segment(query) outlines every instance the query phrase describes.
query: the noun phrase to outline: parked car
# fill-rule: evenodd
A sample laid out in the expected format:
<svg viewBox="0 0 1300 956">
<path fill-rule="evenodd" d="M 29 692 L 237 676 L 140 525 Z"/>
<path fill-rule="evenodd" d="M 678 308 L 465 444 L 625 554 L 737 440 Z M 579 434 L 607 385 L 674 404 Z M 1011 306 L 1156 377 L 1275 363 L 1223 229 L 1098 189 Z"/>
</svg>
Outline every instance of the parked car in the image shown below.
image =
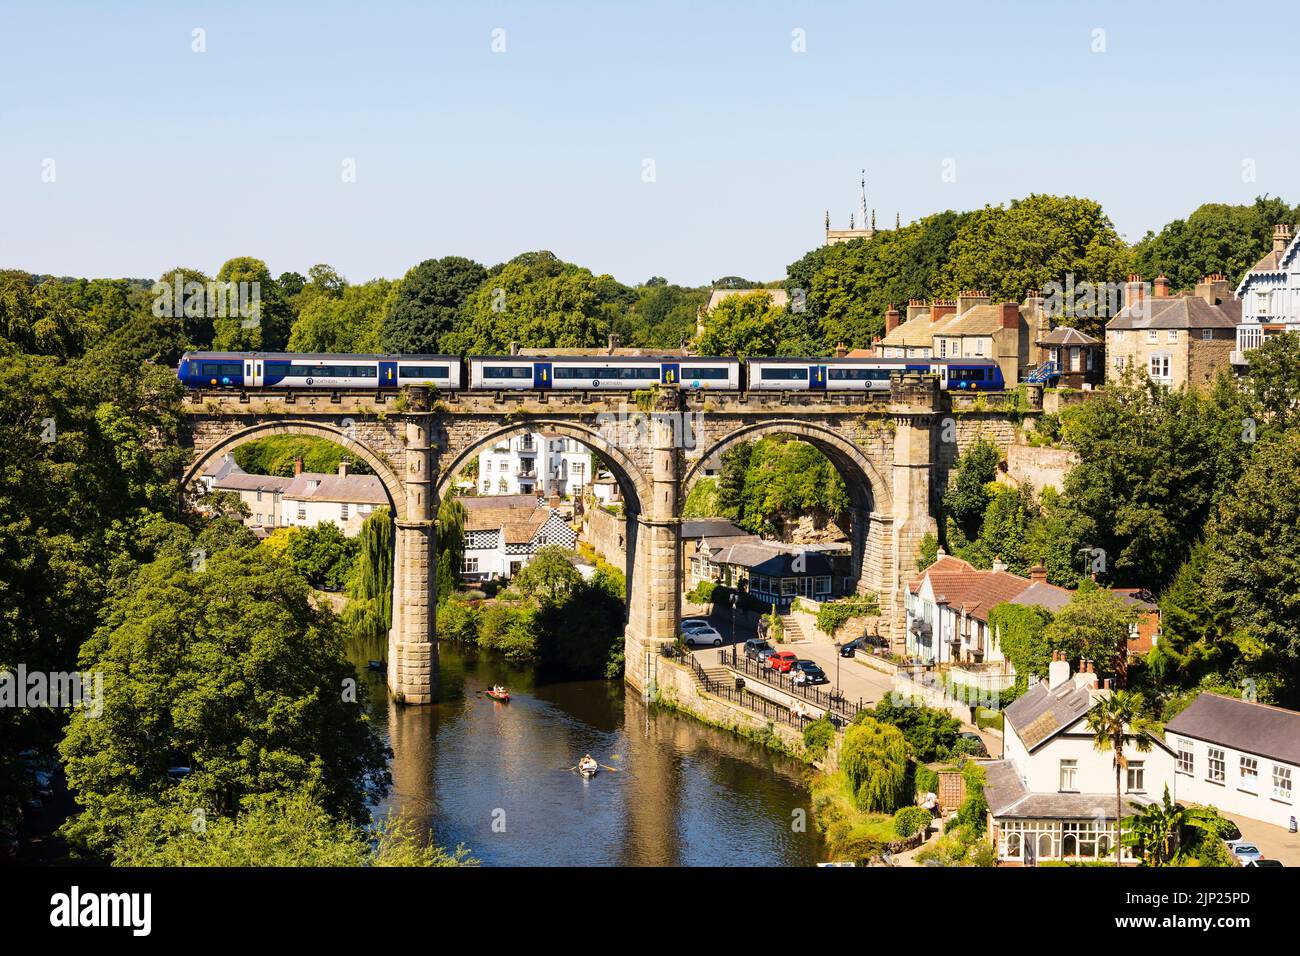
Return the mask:
<svg viewBox="0 0 1300 956">
<path fill-rule="evenodd" d="M 1255 844 L 1244 840 L 1236 840 L 1228 843 L 1229 850 L 1240 865 L 1245 865 L 1262 859 L 1262 853 Z"/>
<path fill-rule="evenodd" d="M 982 738 L 976 732 L 962 732 L 959 737 L 959 742 L 962 748 L 962 752 L 969 755 L 980 757 L 987 757 L 988 753 L 987 748 Z"/>
<path fill-rule="evenodd" d="M 789 651 L 779 651 L 770 655 L 767 660 L 768 666 L 779 673 L 785 673 L 791 671 L 797 658 L 796 653 Z"/>
<path fill-rule="evenodd" d="M 829 680 L 820 666 L 815 661 L 799 659 L 794 662 L 793 667 L 792 679 L 797 684 L 809 684 L 813 685 L 829 683 Z"/>
<path fill-rule="evenodd" d="M 712 625 L 709 620 L 705 618 L 686 618 L 681 620 L 681 627 L 684 629 L 691 628 L 708 627 Z"/>
<path fill-rule="evenodd" d="M 683 631 L 683 640 L 690 647 L 705 645 L 711 645 L 719 648 L 723 643 L 723 638 L 717 630 L 711 627 Z"/>
<path fill-rule="evenodd" d="M 749 659 L 761 661 L 774 652 L 772 647 L 766 640 L 760 639 L 748 639 L 744 645 L 744 656 Z"/>
<path fill-rule="evenodd" d="M 841 645 L 840 652 L 841 657 L 853 657 L 858 650 L 865 650 L 865 641 L 863 636 Z"/>
<path fill-rule="evenodd" d="M 1279 860 L 1261 858 L 1256 860 L 1249 860 L 1241 864 L 1246 867 L 1282 867 L 1285 865 Z"/>
</svg>

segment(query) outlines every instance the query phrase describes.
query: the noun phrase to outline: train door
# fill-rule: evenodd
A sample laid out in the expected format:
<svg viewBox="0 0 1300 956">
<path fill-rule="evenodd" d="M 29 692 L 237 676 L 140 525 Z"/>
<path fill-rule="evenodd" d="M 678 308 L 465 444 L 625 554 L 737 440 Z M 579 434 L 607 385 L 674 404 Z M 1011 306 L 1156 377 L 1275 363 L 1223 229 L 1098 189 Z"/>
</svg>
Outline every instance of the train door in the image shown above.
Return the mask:
<svg viewBox="0 0 1300 956">
<path fill-rule="evenodd" d="M 397 363 L 394 361 L 379 361 L 378 386 L 384 388 L 394 388 L 398 386 L 397 369 Z"/>
<path fill-rule="evenodd" d="M 661 366 L 661 382 L 664 384 L 679 384 L 680 378 L 680 368 L 678 364 L 674 363 L 666 363 Z"/>
<path fill-rule="evenodd" d="M 815 365 L 809 367 L 809 388 L 824 390 L 827 388 L 827 367 L 824 365 Z"/>
<path fill-rule="evenodd" d="M 533 383 L 535 388 L 542 389 L 550 389 L 552 386 L 552 365 L 548 362 L 536 362 L 533 366 Z"/>
<path fill-rule="evenodd" d="M 948 389 L 948 365 L 940 365 L 938 369 L 940 381 L 940 389 Z"/>
<path fill-rule="evenodd" d="M 244 363 L 244 382 L 246 387 L 261 387 L 264 382 L 264 365 L 263 360 L 257 359 L 246 359 Z"/>
</svg>

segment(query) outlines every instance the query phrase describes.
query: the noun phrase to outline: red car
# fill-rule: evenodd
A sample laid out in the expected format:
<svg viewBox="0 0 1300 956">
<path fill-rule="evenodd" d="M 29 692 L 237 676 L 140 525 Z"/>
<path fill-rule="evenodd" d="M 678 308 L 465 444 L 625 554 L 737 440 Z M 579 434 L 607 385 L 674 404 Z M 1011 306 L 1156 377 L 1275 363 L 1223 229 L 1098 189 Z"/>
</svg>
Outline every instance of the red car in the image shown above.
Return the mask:
<svg viewBox="0 0 1300 956">
<path fill-rule="evenodd" d="M 767 660 L 768 666 L 780 673 L 785 673 L 791 671 L 797 658 L 796 653 L 789 651 L 781 651 L 771 655 Z"/>
</svg>

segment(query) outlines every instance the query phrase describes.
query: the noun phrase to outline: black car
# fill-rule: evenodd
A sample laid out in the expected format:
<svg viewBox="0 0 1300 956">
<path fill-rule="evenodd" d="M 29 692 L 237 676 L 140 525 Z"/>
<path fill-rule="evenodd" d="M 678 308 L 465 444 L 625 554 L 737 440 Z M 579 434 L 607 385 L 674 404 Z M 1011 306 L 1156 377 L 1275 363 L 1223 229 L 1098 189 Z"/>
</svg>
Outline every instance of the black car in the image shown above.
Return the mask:
<svg viewBox="0 0 1300 956">
<path fill-rule="evenodd" d="M 830 683 L 822 668 L 816 662 L 808 660 L 796 660 L 793 664 L 791 670 L 791 676 L 794 683 L 799 684 L 809 684 L 813 685 Z"/>
<path fill-rule="evenodd" d="M 840 653 L 841 657 L 854 657 L 857 651 L 861 650 L 865 651 L 867 647 L 865 636 L 861 636 L 840 646 Z"/>
</svg>

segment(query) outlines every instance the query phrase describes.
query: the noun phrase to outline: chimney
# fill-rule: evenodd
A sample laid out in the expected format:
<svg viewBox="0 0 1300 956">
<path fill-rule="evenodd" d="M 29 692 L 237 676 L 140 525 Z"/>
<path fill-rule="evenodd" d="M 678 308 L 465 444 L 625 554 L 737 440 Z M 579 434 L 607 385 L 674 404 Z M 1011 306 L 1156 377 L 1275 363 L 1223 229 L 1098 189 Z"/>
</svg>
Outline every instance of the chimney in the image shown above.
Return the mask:
<svg viewBox="0 0 1300 956">
<path fill-rule="evenodd" d="M 998 555 L 993 559 L 992 566 L 992 570 L 996 572 L 1005 572 L 1007 569 L 1007 565 L 1000 560 L 1000 555 Z"/>
<path fill-rule="evenodd" d="M 930 310 L 928 305 L 920 299 L 911 299 L 908 304 L 906 314 L 905 321 L 910 321 L 917 316 L 928 313 Z"/>
<path fill-rule="evenodd" d="M 886 337 L 896 329 L 900 323 L 900 314 L 892 302 L 885 314 L 885 331 Z"/>
<path fill-rule="evenodd" d="M 937 323 L 942 319 L 950 316 L 956 313 L 957 309 L 957 304 L 950 300 L 934 300 L 931 305 L 930 310 L 931 319 L 932 323 Z"/>
<path fill-rule="evenodd" d="M 1195 287 L 1194 295 L 1212 305 L 1218 305 L 1231 297 L 1231 289 L 1227 280 L 1222 274 L 1216 273 L 1205 276 Z"/>
<path fill-rule="evenodd" d="M 608 353 L 612 355 L 618 347 L 619 343 L 619 337 L 617 333 L 609 333 L 607 338 L 608 348 Z"/>
<path fill-rule="evenodd" d="M 1011 330 L 1018 329 L 1020 325 L 1020 308 L 1017 302 L 1009 301 L 1001 304 L 1001 328 Z"/>
<path fill-rule="evenodd" d="M 553 484 L 552 487 L 549 499 L 549 505 L 553 510 L 558 510 L 561 504 L 560 496 L 557 488 Z"/>
<path fill-rule="evenodd" d="M 1273 252 L 1279 256 L 1284 252 L 1286 248 L 1290 243 L 1292 236 L 1292 230 L 1290 225 L 1284 224 L 1279 224 L 1274 226 L 1273 239 Z"/>
<path fill-rule="evenodd" d="M 509 353 L 511 356 L 515 356 L 519 354 L 519 345 L 517 341 L 511 341 L 509 344 Z"/>
<path fill-rule="evenodd" d="M 975 290 L 966 290 L 959 292 L 956 307 L 957 314 L 963 314 L 975 305 L 990 303 L 990 298 L 986 292 Z"/>
<path fill-rule="evenodd" d="M 1124 303 L 1126 308 L 1137 308 L 1145 299 L 1145 286 L 1140 274 L 1130 274 L 1125 286 Z"/>
<path fill-rule="evenodd" d="M 1045 584 L 1047 581 L 1047 570 L 1040 562 L 1029 569 L 1029 575 L 1031 583 L 1040 584 Z"/>
<path fill-rule="evenodd" d="M 1048 690 L 1054 690 L 1070 680 L 1070 665 L 1063 652 L 1054 651 L 1048 674 Z"/>
<path fill-rule="evenodd" d="M 1075 683 L 1079 686 L 1094 689 L 1098 688 L 1099 681 L 1094 662 L 1090 660 L 1081 661 L 1081 669 Z"/>
<path fill-rule="evenodd" d="M 301 475 L 303 472 L 303 458 L 297 455 L 294 459 L 294 473 L 295 477 Z"/>
<path fill-rule="evenodd" d="M 1156 298 L 1165 298 L 1169 297 L 1170 291 L 1170 280 L 1162 273 L 1153 281 L 1153 296 Z"/>
<path fill-rule="evenodd" d="M 847 348 L 843 342 L 839 342 L 836 346 L 834 352 L 834 356 L 837 358 L 844 358 L 847 354 Z"/>
<path fill-rule="evenodd" d="M 347 478 L 349 473 L 350 462 L 348 458 L 345 457 L 340 459 L 338 467 L 338 476 L 341 478 Z"/>
</svg>

